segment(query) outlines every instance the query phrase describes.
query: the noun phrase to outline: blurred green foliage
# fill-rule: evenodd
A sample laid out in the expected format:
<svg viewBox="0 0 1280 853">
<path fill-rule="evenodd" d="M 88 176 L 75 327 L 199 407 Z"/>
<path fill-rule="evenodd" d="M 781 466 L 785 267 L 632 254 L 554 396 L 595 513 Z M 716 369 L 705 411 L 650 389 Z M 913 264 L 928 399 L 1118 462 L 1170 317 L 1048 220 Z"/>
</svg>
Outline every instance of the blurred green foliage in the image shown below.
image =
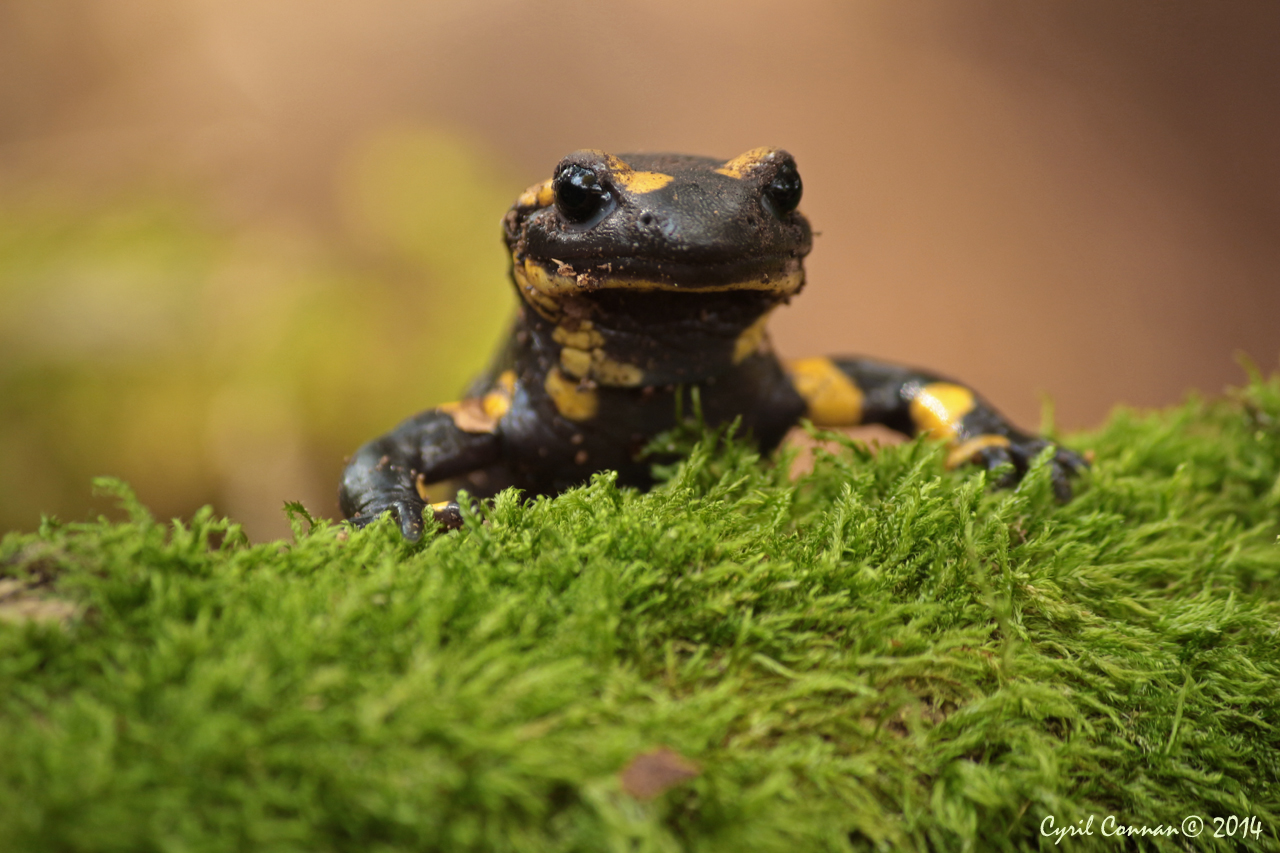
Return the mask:
<svg viewBox="0 0 1280 853">
<path fill-rule="evenodd" d="M 335 183 L 344 226 L 329 234 L 273 222 L 226 223 L 201 199 L 121 194 L 107 202 L 40 195 L 0 196 L 0 530 L 34 528 L 43 512 L 79 519 L 94 509 L 88 484 L 94 475 L 112 474 L 132 481 L 142 498 L 164 516 L 185 516 L 207 503 L 241 519 L 255 540 L 287 532 L 281 506 L 298 499 L 320 516 L 336 513 L 335 489 L 345 453 L 419 409 L 455 396 L 486 359 L 513 310 L 499 221 L 520 183 L 493 168 L 497 158 L 454 135 L 422 127 L 384 130 L 354 149 Z"/>
</svg>

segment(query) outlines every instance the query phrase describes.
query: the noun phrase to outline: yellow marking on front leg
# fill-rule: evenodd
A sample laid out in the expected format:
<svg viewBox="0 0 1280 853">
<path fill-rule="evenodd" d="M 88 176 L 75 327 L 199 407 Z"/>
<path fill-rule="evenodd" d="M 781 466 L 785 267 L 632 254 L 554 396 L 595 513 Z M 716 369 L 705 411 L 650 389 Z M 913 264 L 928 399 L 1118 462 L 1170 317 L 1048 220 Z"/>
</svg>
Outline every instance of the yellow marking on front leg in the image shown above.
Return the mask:
<svg viewBox="0 0 1280 853">
<path fill-rule="evenodd" d="M 927 433 L 936 438 L 949 441 L 957 439 L 961 419 L 976 407 L 976 400 L 972 390 L 953 383 L 935 382 L 924 386 L 909 404 L 910 417 L 918 432 Z"/>
<path fill-rule="evenodd" d="M 462 400 L 444 403 L 437 406 L 437 410 L 448 415 L 459 429 L 468 433 L 495 433 L 499 417 L 490 414 L 484 400 L 475 398 L 466 398 Z"/>
<path fill-rule="evenodd" d="M 599 407 L 599 401 L 597 393 L 589 387 L 583 387 L 580 383 L 566 379 L 559 369 L 553 368 L 547 373 L 544 383 L 544 388 L 561 415 L 567 419 L 575 421 L 586 421 L 595 417 Z"/>
<path fill-rule="evenodd" d="M 732 363 L 737 364 L 743 361 L 757 350 L 766 337 L 766 327 L 769 317 L 768 311 L 741 332 L 736 340 L 732 357 Z"/>
<path fill-rule="evenodd" d="M 790 361 L 785 366 L 793 385 L 808 405 L 807 417 L 817 426 L 854 426 L 861 422 L 864 395 L 860 388 L 828 358 L 815 357 Z"/>
<path fill-rule="evenodd" d="M 463 400 L 444 403 L 437 406 L 437 410 L 448 415 L 460 430 L 470 433 L 495 433 L 500 419 L 510 410 L 511 399 L 515 385 L 515 373 L 508 369 L 500 374 L 495 387 L 479 398 L 464 398 Z"/>
<path fill-rule="evenodd" d="M 740 179 L 755 166 L 763 161 L 777 149 L 767 147 L 752 149 L 729 160 L 721 167 L 713 170 L 718 173 L 736 179 Z"/>
<path fill-rule="evenodd" d="M 482 399 L 482 406 L 484 413 L 495 421 L 499 420 L 509 411 L 515 384 L 515 375 L 512 370 L 502 371 L 498 378 L 496 387 L 486 393 Z"/>
<path fill-rule="evenodd" d="M 949 451 L 945 464 L 945 468 L 952 469 L 970 461 L 976 454 L 989 447 L 1007 447 L 1011 444 L 1007 437 L 994 434 L 985 434 L 966 440 Z"/>
</svg>

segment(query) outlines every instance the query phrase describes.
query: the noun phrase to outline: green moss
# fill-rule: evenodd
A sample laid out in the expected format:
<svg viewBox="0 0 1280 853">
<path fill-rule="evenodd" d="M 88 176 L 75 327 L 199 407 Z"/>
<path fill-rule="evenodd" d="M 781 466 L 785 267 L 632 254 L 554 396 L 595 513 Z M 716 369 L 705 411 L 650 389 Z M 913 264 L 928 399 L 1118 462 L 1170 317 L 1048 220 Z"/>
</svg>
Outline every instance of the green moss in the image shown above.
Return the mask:
<svg viewBox="0 0 1280 853">
<path fill-rule="evenodd" d="M 847 441 L 796 482 L 734 440 L 711 435 L 650 494 L 617 489 L 608 474 L 559 498 L 525 503 L 507 493 L 460 531 L 408 546 L 387 522 L 354 534 L 292 509 L 297 542 L 249 546 L 235 524 L 202 512 L 187 523 L 159 524 L 118 484 L 128 521 L 45 525 L 0 544 L 9 619 L 0 625 L 0 835 L 12 850 L 985 850 L 1051 847 L 1039 828 L 1048 815 L 1061 827 L 1095 815 L 1094 836 L 1063 839 L 1062 849 L 1124 849 L 1098 832 L 1107 814 L 1128 825 L 1180 825 L 1187 815 L 1257 817 L 1249 849 L 1280 850 L 1280 380 L 1255 379 L 1233 398 L 1147 415 L 1119 411 L 1101 431 L 1075 440 L 1097 456 L 1074 501 L 1058 506 L 1040 465 L 1015 492 L 988 492 L 980 472 L 943 472 L 939 448 L 917 441 L 871 454 Z M 700 764 L 702 774 L 645 802 L 627 795 L 618 773 L 634 756 L 664 745 Z M 1214 840 L 1212 822 L 1201 838 L 1133 841 L 1136 849 L 1235 849 L 1241 841 Z"/>
</svg>

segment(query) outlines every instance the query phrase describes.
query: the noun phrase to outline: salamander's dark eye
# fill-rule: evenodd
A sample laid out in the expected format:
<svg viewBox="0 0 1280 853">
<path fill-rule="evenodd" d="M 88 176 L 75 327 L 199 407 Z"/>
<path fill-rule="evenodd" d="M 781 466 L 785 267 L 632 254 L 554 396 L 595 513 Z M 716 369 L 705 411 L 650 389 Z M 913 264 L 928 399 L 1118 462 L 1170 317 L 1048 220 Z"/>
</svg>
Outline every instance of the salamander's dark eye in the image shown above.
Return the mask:
<svg viewBox="0 0 1280 853">
<path fill-rule="evenodd" d="M 764 195 L 774 210 L 781 216 L 788 214 L 797 208 L 801 199 L 803 188 L 801 178 L 794 162 L 787 160 L 780 165 L 772 181 L 764 189 Z"/>
<path fill-rule="evenodd" d="M 576 164 L 567 164 L 558 171 L 553 182 L 555 197 L 555 204 L 564 218 L 573 223 L 585 223 L 597 216 L 603 209 L 611 197 L 609 191 L 602 185 L 594 172 L 587 168 Z"/>
</svg>

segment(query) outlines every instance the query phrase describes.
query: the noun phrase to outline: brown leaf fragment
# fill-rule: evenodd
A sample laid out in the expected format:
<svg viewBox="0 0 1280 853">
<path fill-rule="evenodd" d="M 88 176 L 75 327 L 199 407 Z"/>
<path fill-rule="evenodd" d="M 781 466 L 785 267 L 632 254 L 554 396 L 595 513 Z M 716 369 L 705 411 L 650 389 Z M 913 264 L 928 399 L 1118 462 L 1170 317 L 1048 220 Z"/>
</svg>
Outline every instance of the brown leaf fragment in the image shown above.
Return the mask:
<svg viewBox="0 0 1280 853">
<path fill-rule="evenodd" d="M 0 622 L 20 624 L 28 621 L 57 623 L 65 625 L 78 613 L 78 606 L 71 602 L 37 592 L 38 586 L 13 579 L 0 579 Z"/>
<path fill-rule="evenodd" d="M 645 800 L 653 799 L 665 791 L 699 775 L 702 771 L 699 765 L 667 747 L 661 747 L 655 750 L 638 755 L 620 772 L 619 776 L 623 790 L 636 799 Z"/>
<path fill-rule="evenodd" d="M 467 398 L 460 401 L 441 404 L 436 408 L 450 416 L 458 428 L 462 431 L 475 434 L 496 432 L 497 419 L 486 411 L 481 400 L 472 398 Z"/>
</svg>

